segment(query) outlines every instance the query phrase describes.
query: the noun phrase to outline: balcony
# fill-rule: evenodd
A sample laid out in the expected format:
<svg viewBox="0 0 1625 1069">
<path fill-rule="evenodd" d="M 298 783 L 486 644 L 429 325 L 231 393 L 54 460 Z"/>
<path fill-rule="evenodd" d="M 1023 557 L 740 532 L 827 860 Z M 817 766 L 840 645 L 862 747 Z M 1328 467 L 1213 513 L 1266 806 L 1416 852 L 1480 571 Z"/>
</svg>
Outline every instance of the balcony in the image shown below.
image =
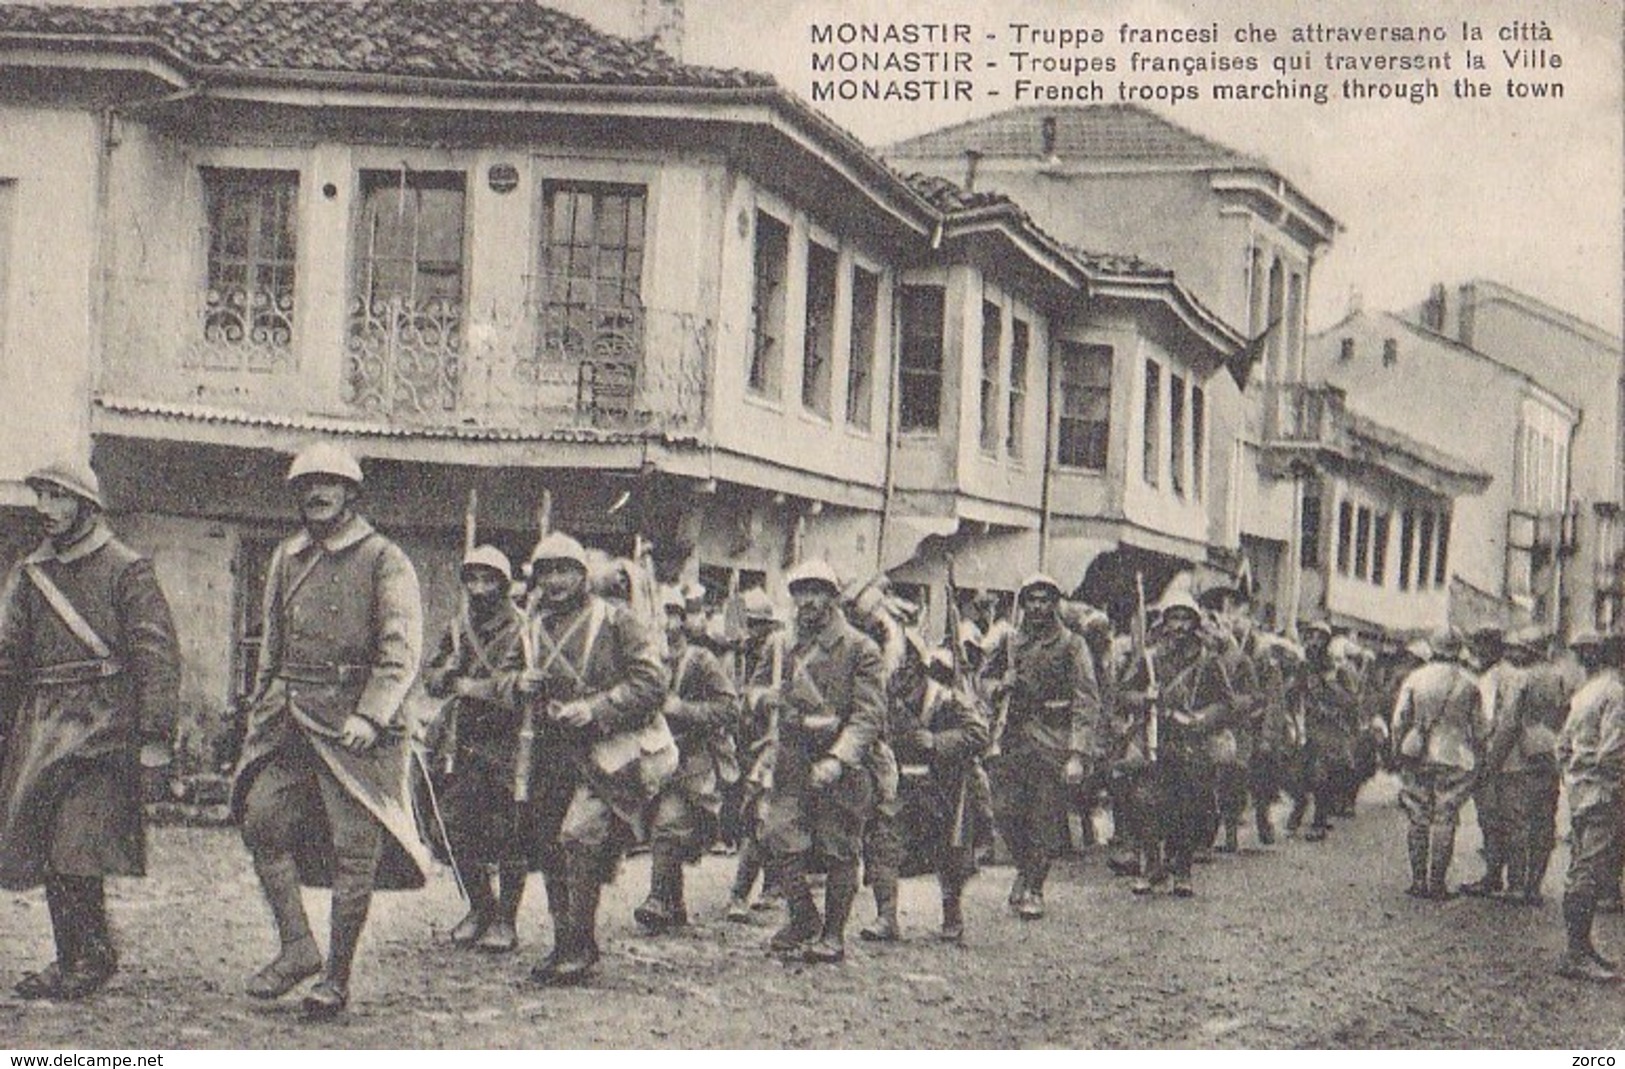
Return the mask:
<svg viewBox="0 0 1625 1069">
<path fill-rule="evenodd" d="M 1273 445 L 1323 446 L 1337 448 L 1346 445 L 1347 429 L 1343 390 L 1322 384 L 1289 383 L 1270 386 L 1266 393 L 1265 440 Z"/>
<path fill-rule="evenodd" d="M 698 435 L 706 432 L 708 371 L 717 340 L 713 321 L 686 312 L 633 306 L 568 305 L 529 298 L 472 306 L 460 298 L 391 299 L 367 302 L 334 293 L 277 293 L 194 289 L 174 282 L 126 279 L 114 283 L 108 304 L 101 392 L 127 400 L 201 406 L 255 417 L 344 419 L 398 431 L 601 432 Z"/>
</svg>

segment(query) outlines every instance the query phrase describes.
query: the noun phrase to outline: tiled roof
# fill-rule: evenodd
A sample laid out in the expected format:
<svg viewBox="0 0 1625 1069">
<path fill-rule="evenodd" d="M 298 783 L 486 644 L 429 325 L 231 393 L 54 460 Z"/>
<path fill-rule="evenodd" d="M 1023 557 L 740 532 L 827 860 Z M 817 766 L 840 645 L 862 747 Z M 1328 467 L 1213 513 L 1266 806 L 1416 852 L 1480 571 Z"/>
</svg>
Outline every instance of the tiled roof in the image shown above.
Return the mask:
<svg viewBox="0 0 1625 1069">
<path fill-rule="evenodd" d="M 898 143 L 882 151 L 889 158 L 957 158 L 972 149 L 987 157 L 1045 159 L 1044 128 L 1047 120 L 1054 120 L 1054 155 L 1065 160 L 1110 163 L 1130 162 L 1196 166 L 1261 166 L 1261 162 L 1194 133 L 1136 104 L 1062 107 L 1034 106 L 1017 108 L 935 130 Z"/>
<path fill-rule="evenodd" d="M 904 181 L 938 210 L 944 212 L 964 211 L 1001 205 L 1017 206 L 1011 198 L 1001 193 L 980 191 L 974 192 L 967 191 L 949 180 L 935 176 L 918 173 L 909 173 L 901 176 Z"/>
<path fill-rule="evenodd" d="M 775 85 L 772 77 L 758 72 L 710 68 L 682 63 L 650 44 L 602 33 L 584 21 L 527 0 L 190 0 L 174 3 L 118 7 L 0 3 L 0 33 L 148 39 L 192 66 L 240 71 L 275 72 L 310 71 L 371 75 L 394 75 L 507 83 L 652 86 L 706 88 L 761 88 Z"/>
<path fill-rule="evenodd" d="M 1163 280 L 1172 280 L 1175 274 L 1172 270 L 1131 255 L 1090 251 L 1068 245 L 1067 249 L 1070 255 L 1090 272 L 1108 275 Z"/>
</svg>

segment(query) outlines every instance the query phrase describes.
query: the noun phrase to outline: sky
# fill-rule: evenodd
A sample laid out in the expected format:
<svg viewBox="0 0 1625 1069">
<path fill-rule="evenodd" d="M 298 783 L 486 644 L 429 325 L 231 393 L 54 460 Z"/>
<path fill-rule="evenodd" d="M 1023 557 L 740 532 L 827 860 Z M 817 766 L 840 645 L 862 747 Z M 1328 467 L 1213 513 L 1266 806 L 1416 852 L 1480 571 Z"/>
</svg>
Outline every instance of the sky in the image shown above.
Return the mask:
<svg viewBox="0 0 1625 1069">
<path fill-rule="evenodd" d="M 871 146 L 1012 106 L 1009 23 L 1102 30 L 1109 44 L 1066 54 L 1127 57 L 1117 38 L 1122 23 L 1148 27 L 1221 24 L 1221 44 L 1147 50 L 1190 55 L 1245 52 L 1228 37 L 1245 20 L 1286 31 L 1305 22 L 1345 25 L 1443 24 L 1452 34 L 1446 45 L 1311 46 L 1313 52 L 1451 51 L 1455 68 L 1439 75 L 1445 98 L 1421 104 L 1391 101 L 1183 102 L 1155 107 L 1163 116 L 1227 146 L 1264 159 L 1344 226 L 1316 268 L 1309 310 L 1312 329 L 1330 326 L 1356 302 L 1367 308 L 1401 308 L 1423 300 L 1432 284 L 1490 277 L 1620 334 L 1625 279 L 1625 109 L 1622 105 L 1622 0 L 1431 0 L 1426 4 L 1377 0 L 1049 0 L 685 0 L 683 59 L 693 62 L 764 70 L 806 99 L 811 93 L 811 25 L 833 22 L 970 22 L 976 38 L 997 31 L 998 44 L 977 43 L 976 59 L 1003 59 L 1001 75 L 978 74 L 976 100 L 950 104 L 861 103 L 816 105 Z M 1562 100 L 1509 100 L 1500 89 L 1508 75 L 1501 48 L 1540 47 L 1561 57 L 1562 68 L 1532 72 L 1527 78 L 1565 83 Z M 1496 97 L 1481 101 L 1452 100 L 1449 82 L 1460 74 L 1463 18 L 1482 26 Z M 640 0 L 548 0 L 613 32 L 637 33 Z M 1502 42 L 1500 32 L 1529 35 L 1531 22 L 1544 22 L 1553 40 Z M 1261 55 L 1269 82 L 1268 56 L 1295 49 L 1277 45 Z M 1318 70 L 1288 78 L 1343 79 Z M 1002 97 L 989 100 L 981 90 L 1003 84 Z"/>
</svg>

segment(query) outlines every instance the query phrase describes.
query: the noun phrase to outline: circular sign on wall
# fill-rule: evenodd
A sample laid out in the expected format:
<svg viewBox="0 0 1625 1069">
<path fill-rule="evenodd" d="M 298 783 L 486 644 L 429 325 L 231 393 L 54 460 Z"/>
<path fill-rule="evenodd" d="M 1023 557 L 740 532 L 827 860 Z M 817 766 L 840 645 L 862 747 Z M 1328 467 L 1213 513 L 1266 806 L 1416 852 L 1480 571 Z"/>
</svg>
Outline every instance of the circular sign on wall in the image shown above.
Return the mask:
<svg viewBox="0 0 1625 1069">
<path fill-rule="evenodd" d="M 491 190 L 499 194 L 506 194 L 516 189 L 519 182 L 519 173 L 517 167 L 510 163 L 498 163 L 492 165 L 488 171 L 488 185 Z"/>
</svg>

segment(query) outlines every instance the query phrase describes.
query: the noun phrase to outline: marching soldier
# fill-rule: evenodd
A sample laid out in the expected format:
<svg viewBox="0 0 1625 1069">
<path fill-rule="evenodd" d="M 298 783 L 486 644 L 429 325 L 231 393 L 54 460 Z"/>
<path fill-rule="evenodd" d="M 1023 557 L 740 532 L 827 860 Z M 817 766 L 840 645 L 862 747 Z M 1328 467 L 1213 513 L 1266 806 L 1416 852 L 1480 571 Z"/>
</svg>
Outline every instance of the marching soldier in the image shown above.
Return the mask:
<svg viewBox="0 0 1625 1069">
<path fill-rule="evenodd" d="M 849 625 L 838 604 L 840 585 L 833 569 L 822 560 L 801 563 L 787 578 L 796 609 L 794 642 L 785 657 L 777 704 L 777 756 L 762 831 L 789 908 L 789 919 L 771 938 L 770 949 L 779 954 L 798 954 L 811 963 L 835 963 L 845 959 L 844 931 L 858 887 L 858 867 L 864 825 L 875 795 L 868 757 L 884 720 L 886 683 L 881 655 L 874 642 Z M 806 876 L 813 864 L 826 870 L 824 913 L 820 918 Z M 768 682 L 765 663 L 751 682 L 758 687 Z"/>
<path fill-rule="evenodd" d="M 1328 817 L 1337 803 L 1340 785 L 1346 782 L 1353 769 L 1359 686 L 1352 672 L 1331 654 L 1332 627 L 1324 621 L 1312 621 L 1303 630 L 1304 660 L 1293 683 L 1292 700 L 1300 710 L 1305 739 L 1306 792 L 1296 799 L 1287 829 L 1294 833 L 1300 825 L 1306 804 L 1312 800 L 1310 827 L 1304 838 L 1312 842 L 1324 840 L 1331 826 Z"/>
<path fill-rule="evenodd" d="M 1625 637 L 1592 633 L 1578 637 L 1571 643 L 1588 675 L 1587 683 L 1575 694 L 1555 751 L 1562 767 L 1570 814 L 1569 863 L 1562 905 L 1568 943 L 1556 971 L 1566 978 L 1603 982 L 1619 980 L 1618 966 L 1601 956 L 1591 938 L 1597 903 L 1613 878 L 1610 857 L 1620 846 L 1622 805 L 1625 801 L 1625 687 L 1620 666 L 1625 650 Z"/>
<path fill-rule="evenodd" d="M 667 656 L 670 684 L 663 711 L 675 739 L 680 757 L 677 772 L 659 791 L 650 821 L 651 871 L 649 896 L 633 913 L 638 923 L 653 932 L 686 925 L 688 917 L 684 896 L 684 864 L 698 861 L 721 810 L 721 784 L 736 782 L 740 776 L 731 728 L 738 715 L 738 697 L 735 687 L 713 652 L 694 643 L 687 625 L 692 606 L 680 596 L 669 592 L 663 600 L 666 624 Z"/>
<path fill-rule="evenodd" d="M 295 456 L 287 476 L 305 526 L 275 549 L 268 573 L 261 662 L 233 793 L 233 808 L 275 921 L 281 949 L 277 957 L 247 982 L 253 998 L 278 998 L 318 971 L 324 974 L 302 1003 L 308 1021 L 337 1017 L 348 1004 L 351 968 L 374 890 L 423 887 L 429 862 L 410 812 L 403 703 L 420 664 L 422 612 L 417 575 L 405 554 L 356 512 L 363 476 L 357 461 L 340 447 L 318 442 Z M 300 883 L 332 887 L 330 947 L 325 970 L 304 911 Z"/>
<path fill-rule="evenodd" d="M 995 744 L 1002 750 L 993 769 L 995 818 L 1018 868 L 1008 901 L 1021 919 L 1038 919 L 1044 915 L 1043 891 L 1052 858 L 1068 850 L 1068 788 L 1084 781 L 1095 757 L 1101 725 L 1101 699 L 1091 655 L 1083 639 L 1063 625 L 1058 614 L 1062 591 L 1048 575 L 1034 575 L 1024 582 L 1019 593 L 1020 624 L 1009 646 L 1010 663 L 1004 682 L 996 687 L 996 699 L 1004 704 L 1002 731 L 995 728 Z"/>
<path fill-rule="evenodd" d="M 1177 897 L 1192 897 L 1191 868 L 1195 852 L 1211 834 L 1214 790 L 1208 739 L 1231 712 L 1231 698 L 1218 663 L 1206 649 L 1201 635 L 1201 611 L 1189 595 L 1175 592 L 1163 597 L 1158 640 L 1133 668 L 1120 697 L 1135 714 L 1144 739 L 1149 720 L 1156 718 L 1157 750 L 1153 753 L 1143 744 L 1131 758 L 1136 779 L 1133 790 L 1134 828 L 1140 839 L 1140 874 L 1131 888 L 1136 895 L 1146 895 L 1172 877 L 1171 893 Z"/>
<path fill-rule="evenodd" d="M 1510 788 L 1502 767 L 1512 755 L 1512 746 L 1521 734 L 1522 693 L 1526 680 L 1525 670 L 1513 661 L 1514 654 L 1500 628 L 1483 628 L 1472 635 L 1471 648 L 1475 662 L 1483 668 L 1478 681 L 1483 698 L 1478 736 L 1484 748 L 1484 760 L 1477 771 L 1473 793 L 1475 813 L 1481 836 L 1485 872 L 1478 881 L 1461 884 L 1459 892 L 1473 897 L 1491 897 L 1504 890 L 1512 820 Z"/>
<path fill-rule="evenodd" d="M 501 551 L 486 544 L 469 551 L 460 570 L 465 609 L 447 630 L 425 672 L 425 689 L 430 696 L 447 700 L 442 716 L 442 751 L 435 762 L 447 786 L 443 800 L 450 860 L 469 899 L 469 913 L 450 930 L 453 944 L 495 953 L 510 952 L 517 947 L 516 919 L 532 860 L 525 836 L 527 824 L 513 798 L 513 756 L 517 746 L 518 717 L 512 706 L 499 697 L 497 675 L 518 648 L 521 617 L 508 595 L 512 577 L 511 563 Z M 498 892 L 492 893 L 488 869 L 498 869 Z"/>
<path fill-rule="evenodd" d="M 1214 608 L 1217 633 L 1217 660 L 1231 696 L 1231 709 L 1226 718 L 1228 727 L 1214 731 L 1209 746 L 1215 774 L 1216 810 L 1223 838 L 1214 848 L 1228 854 L 1238 850 L 1239 827 L 1248 802 L 1248 777 L 1256 742 L 1258 716 L 1262 709 L 1264 696 L 1258 670 L 1259 653 L 1246 592 L 1237 587 L 1223 587 L 1205 592 L 1201 602 Z"/>
<path fill-rule="evenodd" d="M 1562 773 L 1557 764 L 1557 738 L 1566 719 L 1575 686 L 1568 672 L 1551 658 L 1545 656 L 1551 645 L 1549 636 L 1536 625 L 1512 635 L 1512 642 L 1526 650 L 1531 662 L 1525 687 L 1521 737 L 1515 745 L 1524 766 L 1518 809 L 1520 826 L 1513 829 L 1513 851 L 1524 859 L 1520 880 L 1515 872 L 1509 890 L 1524 905 L 1538 905 L 1541 901 L 1541 889 L 1556 839 L 1556 823 Z"/>
<path fill-rule="evenodd" d="M 1429 661 L 1406 676 L 1395 705 L 1390 736 L 1396 747 L 1395 762 L 1401 774 L 1400 802 L 1409 820 L 1407 850 L 1412 879 L 1406 893 L 1414 897 L 1441 901 L 1453 897 L 1445 882 L 1452 859 L 1460 808 L 1466 800 L 1481 758 L 1482 742 L 1479 737 L 1482 697 L 1473 675 L 1459 663 L 1460 639 L 1447 629 L 1435 635 L 1429 643 Z"/>
<path fill-rule="evenodd" d="M 1533 901 L 1538 901 L 1540 876 L 1534 876 L 1537 851 L 1541 854 L 1538 865 L 1543 875 L 1550 846 L 1541 851 L 1540 813 L 1545 807 L 1544 795 L 1549 787 L 1556 805 L 1555 732 L 1545 724 L 1554 717 L 1549 708 L 1562 692 L 1553 693 L 1555 678 L 1537 668 L 1544 636 L 1538 628 L 1514 633 L 1505 643 L 1504 660 L 1481 679 L 1481 689 L 1487 688 L 1486 708 L 1493 702 L 1496 710 L 1488 718 L 1484 763 L 1479 775 L 1491 781 L 1488 791 L 1494 805 L 1495 849 L 1485 837 L 1485 876 L 1476 884 L 1462 885 L 1462 893 L 1491 896 L 1505 890 L 1512 901 L 1529 901 L 1529 881 L 1534 875 Z M 1547 707 L 1543 719 L 1536 712 L 1537 705 Z M 1480 813 L 1481 827 L 1491 814 Z"/>
<path fill-rule="evenodd" d="M 643 831 L 645 809 L 677 764 L 677 752 L 661 712 L 667 678 L 656 633 L 630 609 L 590 592 L 586 552 L 578 541 L 559 532 L 546 535 L 531 553 L 531 609 L 522 629 L 518 670 L 504 675 L 501 691 L 513 694 L 522 711 L 521 746 L 516 758 L 516 796 L 538 798 L 536 841 L 557 846 L 563 870 L 549 885 L 550 908 L 556 921 L 554 948 L 529 974 L 533 982 L 560 987 L 584 982 L 600 959 L 595 925 L 602 887 L 612 879 L 623 851 Z"/>
<path fill-rule="evenodd" d="M 0 616 L 0 870 L 0 887 L 19 891 L 44 884 L 58 959 L 15 985 L 20 998 L 78 1000 L 103 987 L 118 966 L 106 916 L 104 879 L 110 875 L 143 876 L 146 864 L 141 768 L 167 765 L 180 675 L 180 655 L 171 615 L 150 562 L 117 540 L 101 518 L 103 503 L 96 474 L 86 465 L 63 463 L 37 470 L 27 477 L 47 537 L 9 577 Z"/>
<path fill-rule="evenodd" d="M 741 802 L 739 855 L 727 913 L 728 921 L 748 923 L 753 889 L 768 860 L 760 832 L 772 783 L 776 735 L 775 705 L 777 692 L 783 678 L 786 650 L 780 625 L 769 595 L 758 587 L 743 594 L 747 634 L 741 652 L 744 681 L 762 680 L 745 686 L 736 745 L 743 763 L 749 766 Z M 764 885 L 763 900 L 756 908 L 771 908 L 770 886 Z"/>
<path fill-rule="evenodd" d="M 964 885 L 976 871 L 975 842 L 977 807 L 975 771 L 990 739 L 989 724 L 977 698 L 956 677 L 951 653 L 938 649 L 931 656 L 915 690 L 911 707 L 917 713 L 911 723 L 899 724 L 897 751 L 903 775 L 920 775 L 924 780 L 918 795 L 927 824 L 925 839 L 939 882 L 942 904 L 941 939 L 950 942 L 963 942 L 964 924 L 961 897 Z"/>
</svg>

